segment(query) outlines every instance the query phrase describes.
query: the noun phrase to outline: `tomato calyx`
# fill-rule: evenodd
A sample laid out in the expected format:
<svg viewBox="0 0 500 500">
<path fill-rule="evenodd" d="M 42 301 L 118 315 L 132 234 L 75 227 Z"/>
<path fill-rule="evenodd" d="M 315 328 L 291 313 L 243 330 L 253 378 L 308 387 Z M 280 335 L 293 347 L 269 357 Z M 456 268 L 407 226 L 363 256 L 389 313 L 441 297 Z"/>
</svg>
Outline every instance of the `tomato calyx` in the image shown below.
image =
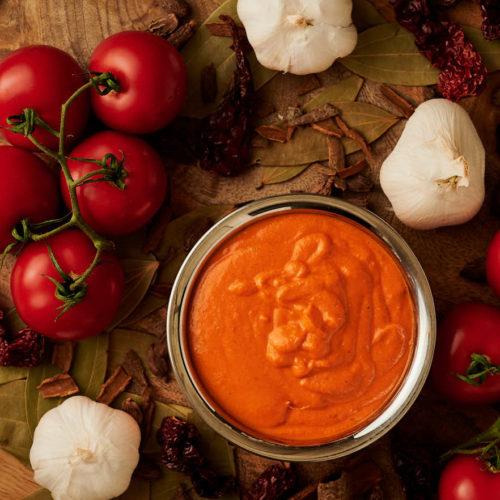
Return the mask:
<svg viewBox="0 0 500 500">
<path fill-rule="evenodd" d="M 473 386 L 479 386 L 486 381 L 488 375 L 492 376 L 500 373 L 500 365 L 493 364 L 489 358 L 489 357 L 481 354 L 473 353 L 471 356 L 471 361 L 464 375 L 455 372 L 455 375 L 461 380 Z"/>
<path fill-rule="evenodd" d="M 500 418 L 498 418 L 488 429 L 466 442 L 448 451 L 440 457 L 440 461 L 446 461 L 454 455 L 460 454 L 465 455 L 477 455 L 477 458 L 483 462 L 486 469 L 493 473 L 500 473 Z"/>
<path fill-rule="evenodd" d="M 12 132 L 21 134 L 27 137 L 33 134 L 37 126 L 39 126 L 47 130 L 56 137 L 59 137 L 59 132 L 56 131 L 41 118 L 34 109 L 27 108 L 24 109 L 22 114 L 9 116 L 6 120 L 8 127 L 4 127 Z"/>
<path fill-rule="evenodd" d="M 102 160 L 96 160 L 92 159 L 68 157 L 70 160 L 96 164 L 100 167 L 100 169 L 92 172 L 90 172 L 74 182 L 75 187 L 90 183 L 108 181 L 119 189 L 124 191 L 125 187 L 124 179 L 128 174 L 126 169 L 124 168 L 125 158 L 124 152 L 120 150 L 123 158 L 119 159 L 113 154 L 109 153 L 104 156 Z M 101 175 L 102 177 L 94 178 Z"/>
<path fill-rule="evenodd" d="M 108 95 L 110 92 L 114 92 L 118 93 L 121 89 L 119 82 L 117 80 L 112 73 L 108 72 L 103 73 L 101 72 L 90 72 L 91 77 L 90 81 L 93 87 L 98 94 L 102 96 Z"/>
</svg>

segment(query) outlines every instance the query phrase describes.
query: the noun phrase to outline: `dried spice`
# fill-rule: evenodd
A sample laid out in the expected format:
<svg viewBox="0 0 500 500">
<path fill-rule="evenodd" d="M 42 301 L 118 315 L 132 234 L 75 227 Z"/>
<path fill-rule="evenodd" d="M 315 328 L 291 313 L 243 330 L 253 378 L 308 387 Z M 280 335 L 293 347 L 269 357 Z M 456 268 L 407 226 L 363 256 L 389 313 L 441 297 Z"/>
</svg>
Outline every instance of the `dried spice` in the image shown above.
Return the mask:
<svg viewBox="0 0 500 500">
<path fill-rule="evenodd" d="M 325 120 L 314 123 L 311 124 L 312 128 L 326 135 L 332 136 L 334 137 L 341 138 L 345 135 L 340 128 L 335 124 L 332 118 Z"/>
<path fill-rule="evenodd" d="M 127 350 L 124 355 L 124 359 L 121 366 L 125 370 L 126 374 L 130 376 L 134 383 L 138 385 L 142 388 L 148 385 L 142 362 L 140 358 L 137 353 L 133 350 Z"/>
<path fill-rule="evenodd" d="M 175 13 L 170 13 L 165 16 L 152 21 L 146 31 L 162 37 L 167 37 L 176 30 L 179 25 L 179 20 Z"/>
<path fill-rule="evenodd" d="M 6 331 L 2 323 L 4 313 L 0 310 L 0 366 L 25 367 L 33 367 L 37 366 L 41 363 L 44 346 L 44 341 L 41 335 L 28 328 L 22 329 L 15 334 L 11 335 Z"/>
<path fill-rule="evenodd" d="M 165 342 L 158 342 L 150 345 L 147 355 L 149 368 L 154 375 L 167 381 L 168 375 L 168 350 Z"/>
<path fill-rule="evenodd" d="M 44 380 L 37 387 L 44 399 L 58 397 L 64 397 L 78 393 L 79 389 L 72 377 L 66 373 L 61 373 Z"/>
<path fill-rule="evenodd" d="M 183 0 L 161 0 L 161 4 L 165 11 L 171 13 L 175 14 L 177 17 L 182 18 L 186 17 L 190 13 L 190 9 L 188 4 Z"/>
<path fill-rule="evenodd" d="M 278 465 L 273 465 L 264 471 L 256 480 L 248 491 L 243 494 L 242 499 L 245 500 L 283 500 L 289 497 L 293 493 L 296 488 L 296 480 L 295 476 L 290 468 Z"/>
<path fill-rule="evenodd" d="M 232 27 L 233 46 L 236 57 L 236 70 L 234 74 L 234 82 L 232 88 L 227 92 L 218 108 L 204 121 L 200 138 L 201 168 L 221 175 L 228 176 L 239 173 L 247 163 L 249 154 L 252 131 L 250 125 L 250 121 L 254 91 L 249 65 L 243 53 L 242 39 L 235 23 L 231 17 L 222 14 L 221 20 Z"/>
<path fill-rule="evenodd" d="M 289 139 L 289 134 L 291 138 L 289 130 L 292 129 L 292 134 L 295 127 L 289 127 L 288 130 L 275 125 L 264 125 L 259 127 L 255 130 L 260 136 L 268 140 L 283 143 L 287 142 Z"/>
<path fill-rule="evenodd" d="M 215 102 L 217 94 L 217 81 L 216 72 L 214 64 L 211 61 L 208 65 L 203 68 L 200 74 L 200 90 L 203 103 L 208 103 Z"/>
<path fill-rule="evenodd" d="M 298 88 L 297 93 L 298 97 L 306 94 L 321 87 L 321 83 L 317 75 L 314 74 L 306 76 L 301 86 Z"/>
<path fill-rule="evenodd" d="M 184 251 L 187 253 L 193 248 L 198 241 L 214 224 L 212 220 L 208 217 L 200 217 L 193 222 L 185 231 L 184 236 Z"/>
<path fill-rule="evenodd" d="M 447 19 L 439 10 L 430 8 L 426 0 L 390 0 L 394 6 L 398 22 L 416 36 L 415 43 L 420 52 L 436 67 L 441 71 L 438 80 L 438 87 L 444 97 L 453 101 L 457 101 L 466 96 L 477 95 L 481 90 L 485 82 L 487 70 L 479 54 L 471 43 L 465 37 L 463 29 L 455 23 Z"/>
<path fill-rule="evenodd" d="M 486 269 L 486 261 L 484 257 L 480 257 L 466 264 L 460 272 L 460 276 L 470 281 L 475 282 L 481 284 L 487 284 Z"/>
<path fill-rule="evenodd" d="M 495 40 L 500 39 L 500 3 L 496 0 L 479 0 L 482 18 L 482 23 L 481 30 L 485 39 L 488 40 Z"/>
<path fill-rule="evenodd" d="M 326 136 L 328 147 L 329 157 L 328 161 L 331 174 L 337 174 L 344 169 L 345 165 L 345 161 L 344 150 L 341 141 L 337 138 L 330 136 Z"/>
<path fill-rule="evenodd" d="M 129 397 L 125 399 L 122 403 L 121 407 L 122 411 L 124 411 L 134 418 L 139 425 L 141 425 L 143 418 L 142 410 L 138 404 L 135 400 Z"/>
<path fill-rule="evenodd" d="M 310 124 L 323 121 L 338 115 L 339 111 L 336 107 L 329 103 L 325 103 L 309 112 L 288 121 L 288 126 L 297 126 Z"/>
<path fill-rule="evenodd" d="M 62 373 L 68 373 L 71 367 L 72 362 L 74 354 L 75 344 L 76 343 L 68 341 L 61 343 L 55 344 L 53 348 L 51 364 L 61 369 Z"/>
<path fill-rule="evenodd" d="M 119 364 L 112 374 L 101 387 L 96 400 L 98 402 L 109 405 L 124 391 L 132 379 L 123 369 Z"/>
<path fill-rule="evenodd" d="M 164 204 L 158 213 L 154 216 L 153 222 L 143 243 L 142 252 L 146 255 L 157 250 L 163 239 L 166 229 L 166 228 L 172 217 L 172 210 L 170 206 L 166 204 Z"/>
<path fill-rule="evenodd" d="M 196 30 L 196 25 L 195 21 L 191 20 L 190 21 L 182 25 L 178 28 L 166 38 L 176 49 L 180 49 L 191 39 L 194 34 Z"/>
<path fill-rule="evenodd" d="M 232 33 L 231 26 L 224 22 L 212 22 L 204 24 L 209 29 L 210 35 L 215 36 L 232 37 Z M 241 25 L 237 25 L 238 30 L 240 38 L 246 37 L 246 33 L 244 27 Z"/>
<path fill-rule="evenodd" d="M 181 420 L 175 417 L 165 417 L 157 434 L 157 440 L 162 449 L 161 462 L 171 470 L 188 474 L 191 478 L 194 488 L 199 495 L 204 497 L 219 498 L 235 488 L 235 479 L 231 477 L 220 478 L 207 464 L 206 458 L 201 454 L 201 436 L 195 425 Z"/>
<path fill-rule="evenodd" d="M 369 166 L 367 162 L 364 158 L 343 169 L 338 171 L 337 175 L 341 178 L 346 179 L 355 175 L 359 173 Z"/>
<path fill-rule="evenodd" d="M 142 439 L 142 443 L 145 444 L 149 438 L 151 433 L 153 417 L 155 408 L 154 396 L 153 395 L 153 390 L 149 384 L 143 389 L 142 396 L 142 406 L 143 420 Z"/>
<path fill-rule="evenodd" d="M 368 161 L 372 161 L 372 156 L 371 151 L 367 143 L 364 138 L 360 133 L 355 130 L 351 128 L 344 122 L 340 116 L 336 116 L 335 119 L 337 126 L 341 129 L 345 136 L 351 139 L 356 142 L 364 153 Z"/>
<path fill-rule="evenodd" d="M 405 118 L 408 118 L 414 113 L 415 109 L 411 104 L 390 87 L 384 84 L 380 86 L 381 93 L 394 105 L 400 110 Z"/>
</svg>

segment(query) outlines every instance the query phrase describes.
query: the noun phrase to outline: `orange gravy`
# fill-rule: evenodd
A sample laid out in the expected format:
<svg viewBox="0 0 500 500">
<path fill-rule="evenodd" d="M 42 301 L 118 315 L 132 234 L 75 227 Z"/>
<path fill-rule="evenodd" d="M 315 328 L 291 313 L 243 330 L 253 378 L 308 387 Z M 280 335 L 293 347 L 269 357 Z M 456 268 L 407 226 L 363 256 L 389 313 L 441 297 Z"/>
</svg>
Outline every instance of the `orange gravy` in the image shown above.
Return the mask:
<svg viewBox="0 0 500 500">
<path fill-rule="evenodd" d="M 400 385 L 412 356 L 415 337 L 415 323 L 413 302 L 401 268 L 384 243 L 361 226 L 342 216 L 298 210 L 261 219 L 237 232 L 219 246 L 203 266 L 198 276 L 187 307 L 186 324 L 190 362 L 205 396 L 225 419 L 248 433 L 271 441 L 294 445 L 320 444 L 350 435 L 374 420 L 388 404 Z"/>
</svg>

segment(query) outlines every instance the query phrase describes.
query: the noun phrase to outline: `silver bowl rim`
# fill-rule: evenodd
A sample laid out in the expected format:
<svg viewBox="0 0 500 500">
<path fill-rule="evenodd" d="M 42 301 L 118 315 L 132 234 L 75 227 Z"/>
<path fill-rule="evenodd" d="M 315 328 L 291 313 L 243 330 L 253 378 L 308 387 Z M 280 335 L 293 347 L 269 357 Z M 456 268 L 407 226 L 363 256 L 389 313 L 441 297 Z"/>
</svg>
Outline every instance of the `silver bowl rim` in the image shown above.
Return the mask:
<svg viewBox="0 0 500 500">
<path fill-rule="evenodd" d="M 211 228 L 194 246 L 182 264 L 173 286 L 167 312 L 167 344 L 175 376 L 183 392 L 194 409 L 204 421 L 216 432 L 232 443 L 253 453 L 273 459 L 291 461 L 318 461 L 338 458 L 355 452 L 375 442 L 397 424 L 415 402 L 428 376 L 434 350 L 436 334 L 436 320 L 433 298 L 427 278 L 417 258 L 409 246 L 394 228 L 370 211 L 336 198 L 309 194 L 292 194 L 270 197 L 248 203 L 224 217 Z M 387 245 L 404 269 L 414 299 L 418 326 L 413 358 L 404 379 L 395 395 L 379 416 L 362 429 L 350 436 L 325 444 L 306 446 L 286 445 L 264 440 L 246 433 L 225 420 L 204 397 L 189 369 L 187 361 L 183 332 L 183 321 L 187 297 L 200 269 L 210 254 L 231 234 L 254 221 L 261 216 L 282 213 L 296 209 L 313 209 L 344 216 L 360 224 L 377 236 Z"/>
</svg>

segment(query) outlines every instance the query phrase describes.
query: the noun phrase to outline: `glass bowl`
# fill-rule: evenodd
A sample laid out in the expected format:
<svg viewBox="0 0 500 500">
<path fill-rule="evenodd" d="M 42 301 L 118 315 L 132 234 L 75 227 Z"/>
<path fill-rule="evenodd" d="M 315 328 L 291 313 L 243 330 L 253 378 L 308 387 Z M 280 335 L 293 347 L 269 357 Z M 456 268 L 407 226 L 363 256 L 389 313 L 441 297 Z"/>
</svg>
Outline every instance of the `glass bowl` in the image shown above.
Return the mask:
<svg viewBox="0 0 500 500">
<path fill-rule="evenodd" d="M 390 225 L 369 211 L 335 198 L 306 194 L 292 194 L 268 198 L 249 203 L 231 213 L 216 224 L 200 239 L 184 261 L 173 286 L 167 314 L 167 338 L 170 357 L 178 383 L 194 409 L 211 428 L 232 443 L 251 452 L 274 459 L 290 461 L 317 461 L 337 458 L 357 451 L 371 444 L 390 430 L 404 415 L 415 401 L 423 386 L 429 371 L 434 350 L 436 326 L 434 304 L 429 285 L 423 270 L 413 252 L 403 239 Z M 203 395 L 203 388 L 198 386 L 197 379 L 190 365 L 186 337 L 185 320 L 189 296 L 199 271 L 219 244 L 237 231 L 263 217 L 285 213 L 292 210 L 318 210 L 325 213 L 341 215 L 361 225 L 385 243 L 401 266 L 411 293 L 415 310 L 416 331 L 412 357 L 403 379 L 392 398 L 379 415 L 360 430 L 347 437 L 319 445 L 296 446 L 277 443 L 253 436 L 227 421 Z"/>
</svg>

